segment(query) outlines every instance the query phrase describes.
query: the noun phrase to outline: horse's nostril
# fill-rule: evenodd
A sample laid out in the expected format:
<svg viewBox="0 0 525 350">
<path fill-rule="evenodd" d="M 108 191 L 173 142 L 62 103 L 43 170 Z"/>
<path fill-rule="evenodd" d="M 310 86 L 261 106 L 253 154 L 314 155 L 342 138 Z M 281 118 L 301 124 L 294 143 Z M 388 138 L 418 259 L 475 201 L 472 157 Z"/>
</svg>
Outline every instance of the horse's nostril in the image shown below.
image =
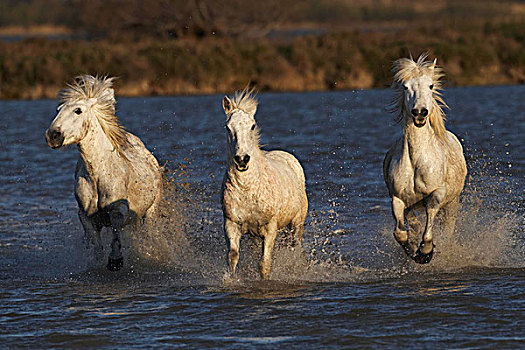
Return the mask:
<svg viewBox="0 0 525 350">
<path fill-rule="evenodd" d="M 248 155 L 241 156 L 237 155 L 235 157 L 234 155 L 234 160 L 237 165 L 241 167 L 246 167 L 248 162 L 249 162 L 250 158 L 250 156 Z"/>
<path fill-rule="evenodd" d="M 63 145 L 64 138 L 60 131 L 54 129 L 52 130 L 48 130 L 46 133 L 46 139 L 49 146 L 53 148 L 57 148 Z"/>
<path fill-rule="evenodd" d="M 420 112 L 421 115 L 423 116 L 427 116 L 428 114 L 428 110 L 426 108 L 422 108 Z"/>
<path fill-rule="evenodd" d="M 52 141 L 56 141 L 60 139 L 61 135 L 61 133 L 60 132 L 56 130 L 52 130 L 50 134 L 50 138 Z"/>
<path fill-rule="evenodd" d="M 411 112 L 411 113 L 413 116 L 417 116 L 419 113 L 420 112 L 416 109 L 412 109 Z"/>
</svg>

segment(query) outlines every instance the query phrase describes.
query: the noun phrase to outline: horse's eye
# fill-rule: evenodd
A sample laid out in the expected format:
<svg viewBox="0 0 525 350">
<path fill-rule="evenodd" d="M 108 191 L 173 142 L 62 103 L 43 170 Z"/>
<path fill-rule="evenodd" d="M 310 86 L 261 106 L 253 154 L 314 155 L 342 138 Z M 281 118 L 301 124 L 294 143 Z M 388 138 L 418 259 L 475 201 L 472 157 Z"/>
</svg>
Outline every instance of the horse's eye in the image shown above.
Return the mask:
<svg viewBox="0 0 525 350">
<path fill-rule="evenodd" d="M 434 85 L 432 84 L 428 87 L 432 90 L 433 89 Z"/>
<path fill-rule="evenodd" d="M 251 128 L 251 130 L 254 130 L 256 126 L 254 123 Z"/>
<path fill-rule="evenodd" d="M 404 90 L 407 90 L 409 88 L 405 85 L 403 85 Z"/>
<path fill-rule="evenodd" d="M 76 108 L 74 111 L 75 114 L 80 115 L 82 112 L 81 108 Z"/>
</svg>

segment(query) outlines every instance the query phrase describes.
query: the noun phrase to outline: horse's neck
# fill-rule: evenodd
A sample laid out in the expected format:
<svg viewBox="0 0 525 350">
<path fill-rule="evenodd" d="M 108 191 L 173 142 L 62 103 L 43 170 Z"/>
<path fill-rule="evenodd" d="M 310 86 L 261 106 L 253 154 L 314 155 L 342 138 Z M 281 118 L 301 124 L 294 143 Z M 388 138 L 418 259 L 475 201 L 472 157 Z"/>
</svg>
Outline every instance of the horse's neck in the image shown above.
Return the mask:
<svg viewBox="0 0 525 350">
<path fill-rule="evenodd" d="M 118 156 L 117 152 L 104 132 L 98 122 L 95 122 L 88 132 L 86 136 L 79 142 L 78 147 L 82 158 L 90 175 L 95 178 L 99 178 L 103 174 L 108 173 L 101 170 Z"/>
<path fill-rule="evenodd" d="M 238 171 L 234 163 L 233 159 L 229 159 L 229 166 L 228 175 L 230 183 L 234 186 L 239 188 L 246 189 L 252 189 L 257 187 L 260 185 L 263 172 L 267 165 L 267 160 L 264 155 L 263 151 L 259 151 L 256 155 L 252 155 L 249 165 L 249 169 L 243 172 Z"/>
<path fill-rule="evenodd" d="M 421 128 L 416 127 L 413 123 L 409 123 L 405 128 L 403 133 L 405 154 L 409 156 L 411 160 L 415 160 L 419 158 L 422 154 L 429 152 L 434 152 L 435 147 L 436 137 L 432 128 L 429 121 Z"/>
</svg>

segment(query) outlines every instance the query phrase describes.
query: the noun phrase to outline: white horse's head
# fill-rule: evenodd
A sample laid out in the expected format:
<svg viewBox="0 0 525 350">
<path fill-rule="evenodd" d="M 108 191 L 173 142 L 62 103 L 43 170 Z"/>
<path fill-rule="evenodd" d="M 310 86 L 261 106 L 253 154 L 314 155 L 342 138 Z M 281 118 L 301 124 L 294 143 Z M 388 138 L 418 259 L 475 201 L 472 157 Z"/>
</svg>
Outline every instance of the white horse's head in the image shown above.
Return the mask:
<svg viewBox="0 0 525 350">
<path fill-rule="evenodd" d="M 421 75 L 408 79 L 403 85 L 405 101 L 405 106 L 410 112 L 413 118 L 414 124 L 418 127 L 424 126 L 427 120 L 428 114 L 432 111 L 433 103 L 432 91 L 434 87 L 432 76 L 428 75 Z M 432 66 L 430 70 L 434 70 Z"/>
<path fill-rule="evenodd" d="M 60 105 L 58 108 L 58 113 L 52 122 L 46 133 L 46 140 L 48 145 L 55 149 L 67 145 L 81 142 L 95 123 L 99 123 L 106 134 L 116 149 L 120 150 L 120 145 L 126 144 L 127 140 L 123 129 L 120 125 L 115 115 L 115 102 L 114 91 L 112 87 L 113 78 L 104 78 L 94 77 L 90 75 L 83 75 L 75 78 L 73 84 L 68 84 L 67 88 L 63 90 L 59 93 Z"/>
<path fill-rule="evenodd" d="M 444 131 L 443 116 L 443 112 L 440 106 L 446 106 L 440 95 L 439 90 L 441 86 L 440 81 L 442 74 L 441 69 L 436 66 L 436 60 L 432 61 L 425 61 L 427 54 L 422 54 L 416 62 L 412 59 L 402 58 L 394 62 L 393 70 L 394 74 L 394 81 L 393 86 L 398 92 L 393 109 L 398 113 L 398 120 L 400 121 L 404 119 L 407 124 L 411 122 L 417 127 L 423 127 L 429 119 L 432 126 L 435 130 Z"/>
<path fill-rule="evenodd" d="M 231 100 L 227 95 L 223 100 L 223 107 L 227 117 L 226 125 L 229 148 L 229 156 L 234 162 L 237 169 L 242 172 L 248 170 L 250 160 L 256 152 L 259 152 L 259 130 L 256 124 L 254 116 L 257 108 L 257 101 L 254 97 L 252 91 L 245 89 L 241 92 L 237 92 Z"/>
</svg>

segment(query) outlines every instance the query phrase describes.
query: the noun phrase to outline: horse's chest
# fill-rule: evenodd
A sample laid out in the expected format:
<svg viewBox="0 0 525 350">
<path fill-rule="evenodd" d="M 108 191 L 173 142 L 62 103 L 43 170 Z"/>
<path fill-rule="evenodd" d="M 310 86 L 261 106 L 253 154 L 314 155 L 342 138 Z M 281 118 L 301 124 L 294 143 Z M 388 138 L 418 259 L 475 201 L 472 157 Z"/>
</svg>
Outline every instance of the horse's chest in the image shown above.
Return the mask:
<svg viewBox="0 0 525 350">
<path fill-rule="evenodd" d="M 224 201 L 226 213 L 233 221 L 241 223 L 251 223 L 254 225 L 265 225 L 272 217 L 275 209 L 268 197 L 255 192 L 244 192 L 236 190 L 226 190 L 224 196 Z"/>
<path fill-rule="evenodd" d="M 398 159 L 400 160 L 392 162 L 391 175 L 395 195 L 407 203 L 412 204 L 420 200 L 423 196 L 427 195 L 434 176 L 435 169 L 424 162 L 412 162 L 408 159 Z"/>
<path fill-rule="evenodd" d="M 395 192 L 402 199 L 408 203 L 416 202 L 433 192 L 438 184 L 442 183 L 443 173 L 444 173 L 443 168 L 434 162 L 432 162 L 425 158 L 420 158 L 413 162 L 402 158 L 392 172 Z"/>
<path fill-rule="evenodd" d="M 435 186 L 437 175 L 436 177 L 436 172 L 439 172 L 439 169 L 435 169 L 434 167 L 430 167 L 426 166 L 427 167 L 416 167 L 414 174 L 414 189 L 416 193 L 420 193 L 427 195 L 431 193 L 435 188 Z"/>
<path fill-rule="evenodd" d="M 103 209 L 120 199 L 125 199 L 126 197 L 124 191 L 121 187 L 124 187 L 120 181 L 113 184 L 110 182 L 99 179 L 97 181 L 90 176 L 82 175 L 77 178 L 77 181 L 75 191 L 75 195 L 80 208 L 88 215 L 93 215 L 101 209 Z"/>
</svg>

